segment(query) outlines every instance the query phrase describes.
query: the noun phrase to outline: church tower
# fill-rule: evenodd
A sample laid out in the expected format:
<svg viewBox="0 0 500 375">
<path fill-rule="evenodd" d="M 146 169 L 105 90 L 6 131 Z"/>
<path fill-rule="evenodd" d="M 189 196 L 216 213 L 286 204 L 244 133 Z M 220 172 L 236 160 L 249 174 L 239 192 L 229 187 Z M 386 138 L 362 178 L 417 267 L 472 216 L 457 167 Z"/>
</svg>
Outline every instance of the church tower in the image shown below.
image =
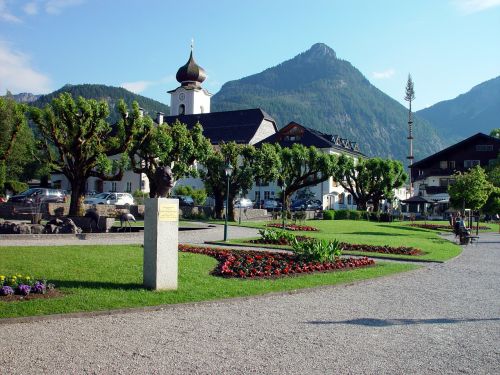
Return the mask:
<svg viewBox="0 0 500 375">
<path fill-rule="evenodd" d="M 181 84 L 177 89 L 167 92 L 171 94 L 170 109 L 170 115 L 173 116 L 206 113 L 210 113 L 210 99 L 212 95 L 206 90 L 201 87 L 201 83 L 206 79 L 206 73 L 203 68 L 196 64 L 193 57 L 193 48 L 191 45 L 191 53 L 188 61 L 184 66 L 180 67 L 176 75 L 176 79 Z"/>
</svg>

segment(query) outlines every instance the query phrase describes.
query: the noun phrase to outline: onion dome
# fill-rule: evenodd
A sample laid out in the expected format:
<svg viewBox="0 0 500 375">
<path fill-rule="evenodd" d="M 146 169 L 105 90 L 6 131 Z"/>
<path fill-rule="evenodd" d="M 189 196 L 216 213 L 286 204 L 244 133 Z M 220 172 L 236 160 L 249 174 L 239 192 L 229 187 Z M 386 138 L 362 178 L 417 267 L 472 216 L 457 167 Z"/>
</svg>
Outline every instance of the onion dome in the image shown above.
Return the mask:
<svg viewBox="0 0 500 375">
<path fill-rule="evenodd" d="M 193 53 L 191 50 L 190 56 L 188 62 L 177 71 L 176 78 L 181 85 L 185 87 L 200 87 L 200 85 L 206 78 L 206 73 L 203 68 L 196 64 L 193 57 Z"/>
</svg>

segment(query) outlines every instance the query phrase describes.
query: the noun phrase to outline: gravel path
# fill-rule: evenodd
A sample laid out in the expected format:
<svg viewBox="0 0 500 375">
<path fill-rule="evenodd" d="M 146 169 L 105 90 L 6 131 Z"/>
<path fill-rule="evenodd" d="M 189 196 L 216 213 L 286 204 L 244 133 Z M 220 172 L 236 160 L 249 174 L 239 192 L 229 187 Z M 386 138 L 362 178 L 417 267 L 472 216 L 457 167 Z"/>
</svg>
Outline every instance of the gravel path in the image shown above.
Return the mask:
<svg viewBox="0 0 500 375">
<path fill-rule="evenodd" d="M 458 374 L 500 374 L 500 234 L 481 234 L 481 243 L 465 248 L 461 256 L 444 264 L 431 264 L 417 271 L 343 286 L 318 288 L 290 294 L 279 294 L 214 302 L 169 306 L 161 310 L 113 314 L 108 316 L 92 316 L 0 325 L 0 374 L 81 374 L 237 374 L 260 373 L 299 374 Z"/>
</svg>

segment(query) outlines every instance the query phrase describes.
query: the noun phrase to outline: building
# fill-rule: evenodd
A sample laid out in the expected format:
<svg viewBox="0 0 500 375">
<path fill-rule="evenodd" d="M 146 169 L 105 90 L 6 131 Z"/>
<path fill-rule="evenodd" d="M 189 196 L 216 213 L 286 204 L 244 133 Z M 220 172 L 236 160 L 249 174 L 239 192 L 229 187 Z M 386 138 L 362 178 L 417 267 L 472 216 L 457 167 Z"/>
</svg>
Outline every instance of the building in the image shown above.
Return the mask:
<svg viewBox="0 0 500 375">
<path fill-rule="evenodd" d="M 412 170 L 412 180 L 414 187 L 415 194 L 406 202 L 410 204 L 410 212 L 421 213 L 425 203 L 428 209 L 432 209 L 432 213 L 437 216 L 443 216 L 448 206 L 449 201 L 448 186 L 454 183 L 455 179 L 455 173 L 460 172 L 464 172 L 477 165 L 484 167 L 488 167 L 496 159 L 500 152 L 500 139 L 482 133 L 478 133 L 447 148 L 416 162 L 411 166 Z M 412 205 L 412 199 L 417 204 Z"/>
<path fill-rule="evenodd" d="M 356 160 L 364 156 L 360 151 L 357 143 L 341 137 L 337 135 L 330 135 L 304 126 L 295 122 L 290 122 L 289 124 L 274 134 L 263 140 L 256 145 L 257 146 L 263 143 L 276 143 L 284 147 L 290 147 L 295 143 L 299 143 L 307 147 L 313 146 L 325 153 L 332 154 L 347 154 Z M 324 209 L 356 209 L 356 204 L 352 196 L 330 177 L 329 179 L 317 185 L 311 187 L 310 190 L 316 198 L 321 199 Z M 281 188 L 275 183 L 257 184 L 250 192 L 250 197 L 256 202 L 269 199 L 276 197 Z"/>
</svg>

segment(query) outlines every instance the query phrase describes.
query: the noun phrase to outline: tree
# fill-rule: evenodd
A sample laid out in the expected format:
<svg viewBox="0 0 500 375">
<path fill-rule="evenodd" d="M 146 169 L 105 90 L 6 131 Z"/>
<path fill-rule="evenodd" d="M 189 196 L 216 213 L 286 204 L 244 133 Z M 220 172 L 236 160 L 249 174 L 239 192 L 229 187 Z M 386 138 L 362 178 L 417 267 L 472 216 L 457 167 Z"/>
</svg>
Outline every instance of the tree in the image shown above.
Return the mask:
<svg viewBox="0 0 500 375">
<path fill-rule="evenodd" d="M 374 206 L 374 210 L 378 212 L 380 199 L 391 199 L 393 196 L 393 190 L 402 186 L 405 182 L 407 178 L 404 168 L 401 162 L 393 160 L 377 158 L 363 159 L 359 159 L 357 164 L 351 156 L 341 155 L 338 160 L 338 164 L 333 177 L 339 184 L 353 196 L 359 210 L 366 210 L 368 201 L 372 201 Z"/>
<path fill-rule="evenodd" d="M 161 183 L 156 172 L 161 167 L 170 167 L 172 172 L 173 184 L 179 179 L 188 176 L 197 176 L 197 171 L 193 166 L 195 162 L 203 163 L 213 150 L 209 140 L 203 136 L 203 128 L 198 124 L 191 129 L 177 120 L 173 125 L 164 124 L 156 125 L 149 117 L 145 116 L 140 124 L 133 143 L 128 152 L 132 170 L 136 173 L 145 173 L 149 180 L 151 198 L 158 197 L 159 193 L 158 189 Z"/>
<path fill-rule="evenodd" d="M 104 101 L 80 98 L 75 102 L 69 93 L 63 93 L 43 109 L 31 108 L 30 117 L 36 125 L 43 139 L 49 165 L 53 171 L 64 174 L 71 185 L 71 192 L 70 215 L 79 215 L 82 204 L 85 190 L 85 182 L 89 177 L 94 176 L 104 180 L 119 180 L 123 177 L 124 159 L 110 160 L 111 156 L 119 156 L 125 152 L 130 145 L 141 119 L 138 103 L 133 104 L 131 114 L 122 100 L 119 104 L 121 119 L 112 127 L 106 120 L 109 114 L 108 104 Z"/>
<path fill-rule="evenodd" d="M 484 170 L 480 166 L 476 166 L 465 173 L 457 173 L 455 176 L 455 183 L 447 188 L 450 196 L 450 202 L 451 206 L 458 209 L 469 208 L 475 210 L 481 209 L 487 201 L 489 196 L 494 190 L 493 185 L 487 180 L 487 176 Z"/>
<path fill-rule="evenodd" d="M 35 150 L 35 144 L 32 132 L 27 125 L 25 114 L 26 106 L 18 103 L 17 104 L 8 92 L 6 97 L 0 97 L 0 192 L 4 191 L 4 184 L 8 175 L 12 181 L 28 179 L 34 174 L 25 167 L 32 161 Z"/>
<path fill-rule="evenodd" d="M 495 128 L 497 129 L 492 129 L 490 133 L 490 136 L 497 138 L 500 138 L 500 128 Z"/>
<path fill-rule="evenodd" d="M 224 207 L 225 198 L 228 198 L 229 203 L 228 207 L 229 219 L 233 220 L 233 201 L 240 190 L 245 195 L 253 185 L 255 178 L 255 171 L 253 165 L 255 160 L 256 152 L 255 148 L 250 145 L 237 144 L 233 142 L 223 143 L 205 160 L 204 165 L 205 169 L 200 173 L 208 194 L 214 198 L 215 202 L 215 217 L 221 220 Z M 231 176 L 229 179 L 229 193 L 227 190 L 227 177 L 225 173 L 225 168 L 229 163 L 234 168 Z"/>
<path fill-rule="evenodd" d="M 308 147 L 295 143 L 291 148 L 283 147 L 277 144 L 273 146 L 276 157 L 272 156 L 273 153 L 270 147 L 266 152 L 271 156 L 272 164 L 267 165 L 264 171 L 267 171 L 267 179 L 277 179 L 280 186 L 285 186 L 284 193 L 284 198 L 287 211 L 290 206 L 290 199 L 293 193 L 301 189 L 316 185 L 327 180 L 333 173 L 336 167 L 337 157 L 323 152 L 312 146 Z"/>
</svg>

